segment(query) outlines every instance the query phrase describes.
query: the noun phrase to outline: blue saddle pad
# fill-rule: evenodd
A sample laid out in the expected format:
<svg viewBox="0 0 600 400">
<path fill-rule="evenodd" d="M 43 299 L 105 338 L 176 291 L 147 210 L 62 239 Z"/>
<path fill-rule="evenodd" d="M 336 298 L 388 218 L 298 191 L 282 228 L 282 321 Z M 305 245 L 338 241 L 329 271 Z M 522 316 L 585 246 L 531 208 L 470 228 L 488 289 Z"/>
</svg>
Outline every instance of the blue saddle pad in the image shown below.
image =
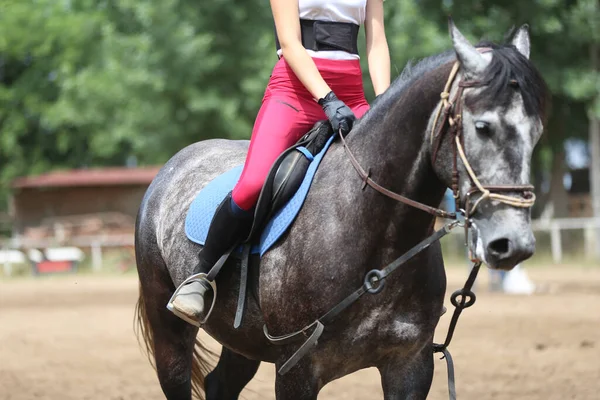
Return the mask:
<svg viewBox="0 0 600 400">
<path fill-rule="evenodd" d="M 218 176 L 208 183 L 198 194 L 191 204 L 185 220 L 185 231 L 188 238 L 193 242 L 204 245 L 210 223 L 217 208 L 224 198 L 233 188 L 239 179 L 243 166 L 239 165 Z M 317 169 L 324 155 L 330 146 L 335 136 L 332 136 L 321 151 L 314 157 L 298 190 L 286 204 L 278 210 L 265 227 L 260 237 L 259 243 L 252 247 L 252 253 L 259 253 L 261 257 L 286 231 L 294 220 L 300 210 L 307 195 Z M 303 152 L 310 155 L 308 151 Z"/>
</svg>

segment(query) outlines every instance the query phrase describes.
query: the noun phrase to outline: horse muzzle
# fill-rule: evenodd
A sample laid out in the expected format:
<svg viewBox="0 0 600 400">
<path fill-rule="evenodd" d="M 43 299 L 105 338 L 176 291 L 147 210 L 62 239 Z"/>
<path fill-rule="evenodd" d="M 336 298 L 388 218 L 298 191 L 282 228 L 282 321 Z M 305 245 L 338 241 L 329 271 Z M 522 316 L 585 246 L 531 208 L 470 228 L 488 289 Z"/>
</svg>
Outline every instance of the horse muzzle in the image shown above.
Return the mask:
<svg viewBox="0 0 600 400">
<path fill-rule="evenodd" d="M 535 239 L 533 234 L 522 234 L 510 236 L 508 235 L 500 235 L 489 240 L 485 246 L 487 264 L 492 268 L 496 269 L 509 270 L 513 268 L 521 262 L 531 257 L 535 251 Z"/>
<path fill-rule="evenodd" d="M 534 254 L 536 246 L 536 240 L 527 219 L 523 218 L 523 214 L 515 210 L 507 210 L 507 213 L 499 212 L 506 218 L 498 218 L 497 214 L 488 219 L 488 218 L 473 220 L 472 230 L 472 248 L 476 257 L 484 262 L 491 268 L 496 269 L 509 270 L 529 258 Z M 498 219 L 504 220 L 501 223 Z"/>
</svg>

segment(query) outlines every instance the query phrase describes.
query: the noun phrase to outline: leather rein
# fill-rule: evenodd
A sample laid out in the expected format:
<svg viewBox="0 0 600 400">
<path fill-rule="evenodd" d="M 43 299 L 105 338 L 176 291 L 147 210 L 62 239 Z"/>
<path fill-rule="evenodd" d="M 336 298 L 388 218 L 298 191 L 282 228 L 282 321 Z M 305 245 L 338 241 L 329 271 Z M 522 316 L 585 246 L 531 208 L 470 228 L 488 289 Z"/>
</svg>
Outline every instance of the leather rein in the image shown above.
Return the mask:
<svg viewBox="0 0 600 400">
<path fill-rule="evenodd" d="M 460 64 L 457 60 L 452 69 L 444 89 L 440 95 L 441 103 L 438 107 L 431 131 L 432 154 L 431 159 L 434 166 L 437 159 L 438 152 L 445 137 L 449 136 L 452 141 L 453 157 L 453 165 L 451 189 L 456 203 L 456 209 L 463 213 L 466 221 L 465 228 L 470 225 L 470 217 L 475 214 L 482 202 L 487 199 L 497 201 L 514 207 L 525 208 L 531 208 L 535 201 L 534 189 L 533 185 L 483 185 L 477 177 L 466 156 L 464 149 L 464 139 L 462 121 L 463 93 L 465 88 L 484 87 L 487 83 L 475 80 L 469 81 L 464 80 L 457 83 L 458 89 L 450 100 L 450 91 L 460 68 Z M 367 172 L 363 169 L 350 149 L 343 135 L 339 132 L 344 147 L 351 163 L 363 181 L 363 191 L 367 185 L 385 196 L 438 217 L 452 219 L 457 219 L 456 213 L 450 212 L 415 201 L 383 187 L 371 178 L 371 169 Z M 472 186 L 467 193 L 465 203 L 465 210 L 461 210 L 460 203 L 459 172 L 458 165 L 459 157 L 463 164 Z M 481 194 L 471 207 L 470 198 L 477 193 Z M 492 51 L 488 48 L 480 48 L 480 52 Z M 515 192 L 523 194 L 519 196 L 507 194 Z M 449 128 L 444 130 L 445 125 Z"/>
</svg>

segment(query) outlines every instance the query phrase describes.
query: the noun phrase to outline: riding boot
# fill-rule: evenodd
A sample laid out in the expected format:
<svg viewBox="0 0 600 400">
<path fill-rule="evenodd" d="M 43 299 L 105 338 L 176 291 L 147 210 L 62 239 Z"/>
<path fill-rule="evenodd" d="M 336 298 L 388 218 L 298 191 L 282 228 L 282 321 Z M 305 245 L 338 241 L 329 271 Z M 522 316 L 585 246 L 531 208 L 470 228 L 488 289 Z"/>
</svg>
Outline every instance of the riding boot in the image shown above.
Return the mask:
<svg viewBox="0 0 600 400">
<path fill-rule="evenodd" d="M 225 253 L 246 239 L 252 226 L 253 214 L 239 208 L 233 202 L 230 192 L 218 207 L 211 222 L 204 246 L 199 254 L 199 261 L 193 271 L 193 275 L 201 273 L 207 274 L 210 270 Z M 199 326 L 207 317 L 215 295 L 213 288 L 214 283 L 207 279 L 205 274 L 181 284 L 167 306 L 170 311 L 192 325 Z"/>
</svg>

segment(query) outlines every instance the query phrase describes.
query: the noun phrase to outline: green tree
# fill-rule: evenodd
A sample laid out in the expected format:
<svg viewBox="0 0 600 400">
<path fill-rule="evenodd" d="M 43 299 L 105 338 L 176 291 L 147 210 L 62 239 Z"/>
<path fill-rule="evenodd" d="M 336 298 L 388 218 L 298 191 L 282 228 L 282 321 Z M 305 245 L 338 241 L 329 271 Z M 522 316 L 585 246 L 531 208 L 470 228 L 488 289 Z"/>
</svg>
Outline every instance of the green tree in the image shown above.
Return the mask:
<svg viewBox="0 0 600 400">
<path fill-rule="evenodd" d="M 141 164 L 161 164 L 181 148 L 193 142 L 211 137 L 248 138 L 270 71 L 276 60 L 274 48 L 273 25 L 268 2 L 256 0 L 202 2 L 187 0 L 5 0 L 0 2 L 0 185 L 0 202 L 5 199 L 7 185 L 15 176 L 45 172 L 50 169 L 123 164 L 133 156 Z M 592 144 L 598 142 L 595 125 L 600 112 L 598 65 L 599 20 L 598 0 L 549 0 L 530 2 L 499 2 L 491 0 L 399 0 L 385 2 L 386 28 L 392 59 L 392 75 L 398 75 L 409 59 L 418 59 L 450 48 L 446 16 L 451 14 L 462 31 L 474 41 L 483 38 L 500 41 L 510 26 L 530 23 L 532 35 L 532 58 L 546 79 L 553 94 L 552 110 L 546 133 L 535 157 L 536 185 L 554 168 L 560 167 L 563 142 L 570 137 L 590 138 Z M 362 66 L 368 79 L 363 37 L 361 39 Z M 371 81 L 365 78 L 367 98 L 373 97 Z M 595 172 L 600 168 L 595 155 Z M 600 185 L 595 183 L 594 194 Z"/>
<path fill-rule="evenodd" d="M 270 17 L 268 5 L 256 0 L 248 0 L 241 6 L 230 1 L 202 2 L 187 0 L 126 0 L 118 1 L 64 0 L 22 0 L 1 2 L 0 25 L 0 181 L 3 187 L 2 199 L 9 183 L 15 176 L 45 172 L 51 169 L 121 164 L 133 155 L 142 165 L 163 163 L 179 149 L 192 142 L 212 137 L 247 138 L 275 57 L 274 42 L 265 28 Z"/>
</svg>

